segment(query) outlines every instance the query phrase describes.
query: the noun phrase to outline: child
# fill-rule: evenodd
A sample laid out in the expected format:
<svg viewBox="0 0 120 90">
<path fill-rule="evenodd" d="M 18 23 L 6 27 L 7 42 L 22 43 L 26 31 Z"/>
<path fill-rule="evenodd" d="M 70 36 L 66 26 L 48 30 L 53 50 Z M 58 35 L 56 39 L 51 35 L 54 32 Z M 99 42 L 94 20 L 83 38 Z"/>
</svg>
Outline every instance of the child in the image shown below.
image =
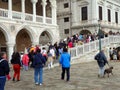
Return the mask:
<svg viewBox="0 0 120 90">
<path fill-rule="evenodd" d="M 24 54 L 22 58 L 23 67 L 25 71 L 29 71 L 28 70 L 29 63 L 28 65 L 29 62 L 29 59 L 28 54 Z"/>
<path fill-rule="evenodd" d="M 48 55 L 48 61 L 47 59 L 48 65 L 48 67 L 49 69 L 53 67 L 53 59 L 52 55 L 48 49 L 47 57 Z"/>
</svg>

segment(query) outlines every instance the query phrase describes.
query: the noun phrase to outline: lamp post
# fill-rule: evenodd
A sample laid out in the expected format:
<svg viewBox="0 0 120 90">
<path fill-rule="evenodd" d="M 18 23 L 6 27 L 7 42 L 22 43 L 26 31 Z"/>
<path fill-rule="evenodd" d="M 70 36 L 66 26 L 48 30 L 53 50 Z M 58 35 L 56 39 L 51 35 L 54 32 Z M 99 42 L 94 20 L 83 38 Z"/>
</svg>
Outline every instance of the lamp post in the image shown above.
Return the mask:
<svg viewBox="0 0 120 90">
<path fill-rule="evenodd" d="M 100 23 L 100 20 L 98 20 L 98 26 L 99 28 L 98 33 L 99 45 L 99 51 L 101 51 L 101 40 L 102 36 L 101 38 L 102 34 Z"/>
</svg>

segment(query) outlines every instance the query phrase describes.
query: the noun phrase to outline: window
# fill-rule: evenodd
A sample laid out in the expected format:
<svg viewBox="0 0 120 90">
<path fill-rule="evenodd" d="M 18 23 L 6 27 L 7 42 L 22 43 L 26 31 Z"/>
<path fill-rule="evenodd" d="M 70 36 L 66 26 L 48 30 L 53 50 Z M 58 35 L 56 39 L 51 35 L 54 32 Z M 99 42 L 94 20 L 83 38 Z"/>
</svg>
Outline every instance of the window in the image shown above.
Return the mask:
<svg viewBox="0 0 120 90">
<path fill-rule="evenodd" d="M 99 6 L 99 20 L 102 20 L 102 8 L 103 7 Z"/>
<path fill-rule="evenodd" d="M 115 12 L 115 21 L 118 25 L 118 12 Z"/>
<path fill-rule="evenodd" d="M 4 2 L 8 2 L 8 0 L 1 0 Z"/>
<path fill-rule="evenodd" d="M 68 8 L 69 6 L 68 2 L 67 4 L 66 2 L 64 5 L 64 8 Z"/>
<path fill-rule="evenodd" d="M 111 22 L 111 12 L 109 8 L 108 11 L 108 22 Z"/>
<path fill-rule="evenodd" d="M 82 7 L 81 10 L 82 8 L 81 12 L 82 16 L 81 14 L 82 17 L 82 20 L 87 20 L 88 19 L 87 15 L 88 17 L 87 7 Z"/>
<path fill-rule="evenodd" d="M 69 22 L 69 17 L 65 17 L 64 20 L 64 22 Z"/>
<path fill-rule="evenodd" d="M 64 29 L 64 33 L 66 34 L 69 34 L 69 29 Z"/>
</svg>

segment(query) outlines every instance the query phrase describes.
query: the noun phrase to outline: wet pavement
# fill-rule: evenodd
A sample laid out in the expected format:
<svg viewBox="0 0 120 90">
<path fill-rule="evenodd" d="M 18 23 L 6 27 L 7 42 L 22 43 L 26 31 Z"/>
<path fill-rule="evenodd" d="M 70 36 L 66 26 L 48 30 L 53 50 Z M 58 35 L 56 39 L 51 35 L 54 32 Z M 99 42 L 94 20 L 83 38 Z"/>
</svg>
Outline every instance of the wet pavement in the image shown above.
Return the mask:
<svg viewBox="0 0 120 90">
<path fill-rule="evenodd" d="M 104 78 L 99 78 L 97 77 L 98 73 L 98 67 L 96 62 L 82 63 L 74 65 L 71 66 L 71 80 L 68 82 L 64 81 L 60 79 L 61 71 L 61 67 L 54 67 L 54 68 L 49 70 L 47 69 L 44 70 L 44 84 L 41 86 L 36 86 L 34 83 L 33 75 L 34 73 L 33 69 L 31 69 L 28 71 L 27 72 L 22 70 L 21 73 L 21 81 L 17 82 L 13 82 L 12 80 L 8 81 L 7 81 L 6 85 L 5 90 L 120 90 L 120 62 L 117 62 L 111 61 L 110 64 L 111 65 L 114 67 L 113 72 L 114 75 L 112 76 L 111 74 L 109 78 L 107 76 Z M 11 74 L 12 76 L 13 72 L 11 69 Z M 107 66 L 106 67 L 107 69 Z"/>
</svg>

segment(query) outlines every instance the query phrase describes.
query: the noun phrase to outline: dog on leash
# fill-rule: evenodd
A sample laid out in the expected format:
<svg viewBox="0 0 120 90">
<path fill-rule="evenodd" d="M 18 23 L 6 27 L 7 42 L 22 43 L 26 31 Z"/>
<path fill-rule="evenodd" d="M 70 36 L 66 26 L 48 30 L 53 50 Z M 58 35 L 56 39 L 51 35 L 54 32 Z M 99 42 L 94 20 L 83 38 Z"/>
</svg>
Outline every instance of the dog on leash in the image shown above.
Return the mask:
<svg viewBox="0 0 120 90">
<path fill-rule="evenodd" d="M 112 66 L 110 67 L 106 69 L 105 68 L 104 75 L 105 77 L 106 73 L 109 78 L 109 74 L 113 75 L 112 71 L 113 67 Z"/>
</svg>

